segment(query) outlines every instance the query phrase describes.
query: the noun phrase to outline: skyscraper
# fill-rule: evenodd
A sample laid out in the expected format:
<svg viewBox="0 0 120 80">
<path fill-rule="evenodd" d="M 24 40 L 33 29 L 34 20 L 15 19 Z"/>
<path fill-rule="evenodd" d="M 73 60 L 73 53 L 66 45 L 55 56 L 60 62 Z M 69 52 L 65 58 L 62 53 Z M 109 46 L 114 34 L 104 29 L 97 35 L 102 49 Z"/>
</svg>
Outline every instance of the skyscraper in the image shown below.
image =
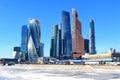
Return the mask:
<svg viewBox="0 0 120 80">
<path fill-rule="evenodd" d="M 29 28 L 28 41 L 28 57 L 30 62 L 33 61 L 32 63 L 36 63 L 37 61 L 36 57 L 37 59 L 37 57 L 40 53 L 40 26 L 39 21 L 33 18 L 32 18 L 30 19 L 29 20 L 29 26 L 28 30 Z"/>
<path fill-rule="evenodd" d="M 74 9 L 72 9 L 72 45 L 73 59 L 74 59 L 78 58 L 84 54 L 84 40 L 82 36 L 82 27 L 81 23 L 78 19 L 78 15 L 76 10 Z"/>
<path fill-rule="evenodd" d="M 52 57 L 56 58 L 57 54 L 57 39 L 58 29 L 58 25 L 53 25 L 52 30 L 51 45 L 50 52 L 50 57 Z"/>
<path fill-rule="evenodd" d="M 53 47 L 54 43 L 54 38 L 53 40 L 51 36 L 51 40 L 50 49 L 50 57 L 53 57 L 54 52 L 53 54 L 54 45 Z"/>
<path fill-rule="evenodd" d="M 89 46 L 90 50 L 89 48 L 90 51 L 90 54 L 96 54 L 95 39 L 95 35 L 94 22 L 93 20 L 90 20 L 90 30 L 89 34 L 90 40 Z"/>
<path fill-rule="evenodd" d="M 31 36 L 33 40 L 37 53 L 38 55 L 40 51 L 40 35 L 41 37 L 40 32 L 40 26 L 39 21 L 33 18 L 29 19 L 29 37 L 31 33 Z"/>
<path fill-rule="evenodd" d="M 44 55 L 44 43 L 40 43 L 40 55 L 38 56 L 43 57 Z"/>
<path fill-rule="evenodd" d="M 89 39 L 84 39 L 84 53 L 89 53 Z"/>
<path fill-rule="evenodd" d="M 61 55 L 62 57 L 62 38 L 61 29 L 62 28 L 58 29 L 57 40 L 57 58 L 59 58 L 59 60 Z M 61 24 L 58 26 L 61 27 Z"/>
<path fill-rule="evenodd" d="M 71 33 L 70 20 L 70 16 L 69 12 L 65 11 L 62 11 L 62 37 L 64 41 L 63 42 L 63 47 L 64 45 L 63 53 L 64 51 L 63 55 L 71 57 L 72 53 L 71 55 L 72 51 L 72 42 Z"/>
<path fill-rule="evenodd" d="M 28 56 L 27 51 L 28 37 L 28 30 L 27 25 L 23 25 L 22 27 L 21 38 L 21 55 L 23 60 L 27 60 Z"/>
</svg>

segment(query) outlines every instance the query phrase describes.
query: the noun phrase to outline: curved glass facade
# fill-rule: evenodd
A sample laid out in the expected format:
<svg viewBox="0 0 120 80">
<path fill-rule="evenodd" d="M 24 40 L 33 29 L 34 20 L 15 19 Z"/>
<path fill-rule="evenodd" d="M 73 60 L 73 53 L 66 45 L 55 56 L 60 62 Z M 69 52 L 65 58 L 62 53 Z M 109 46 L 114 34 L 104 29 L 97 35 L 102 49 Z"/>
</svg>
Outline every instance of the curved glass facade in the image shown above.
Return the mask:
<svg viewBox="0 0 120 80">
<path fill-rule="evenodd" d="M 63 55 L 70 56 L 71 56 L 72 50 L 72 42 L 71 33 L 70 20 L 70 16 L 69 12 L 63 11 L 62 12 L 62 37 L 64 40 L 63 44 L 64 42 L 63 47 L 64 45 L 63 53 L 64 51 Z"/>
<path fill-rule="evenodd" d="M 40 52 L 40 28 L 39 21 L 33 18 L 29 19 L 29 36 L 31 33 L 31 36 L 33 40 L 37 53 L 38 55 Z"/>
<path fill-rule="evenodd" d="M 32 54 L 30 50 L 28 50 L 28 56 L 30 61 L 33 61 L 32 59 L 30 60 L 30 58 L 36 59 L 38 57 L 34 58 L 33 55 L 34 57 L 33 53 L 38 53 L 35 55 L 39 56 L 40 52 L 40 28 L 39 21 L 33 18 L 29 19 L 29 31 L 28 38 L 29 36 L 28 40 L 30 41 L 30 36 L 33 42 L 33 45 L 30 46 L 34 46 L 35 50 L 35 52 L 34 50 Z M 28 45 L 32 43 L 30 42 L 28 42 Z M 28 47 L 28 49 L 29 49 L 29 48 Z"/>
<path fill-rule="evenodd" d="M 37 63 L 38 61 L 38 57 L 34 43 L 32 38 L 31 35 L 30 35 L 28 43 L 28 53 L 29 59 L 28 59 L 30 63 Z"/>
</svg>

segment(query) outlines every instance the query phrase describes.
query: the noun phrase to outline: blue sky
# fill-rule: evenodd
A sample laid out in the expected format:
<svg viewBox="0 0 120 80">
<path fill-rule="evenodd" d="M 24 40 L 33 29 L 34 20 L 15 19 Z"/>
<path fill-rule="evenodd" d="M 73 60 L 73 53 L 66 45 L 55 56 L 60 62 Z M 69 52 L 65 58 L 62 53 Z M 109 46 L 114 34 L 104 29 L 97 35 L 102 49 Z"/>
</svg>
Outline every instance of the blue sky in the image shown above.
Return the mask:
<svg viewBox="0 0 120 80">
<path fill-rule="evenodd" d="M 7 0 L 0 0 L 0 57 L 12 57 L 13 49 L 14 46 L 20 46 L 21 42 L 21 26 L 25 24 L 27 25 L 28 23 L 28 19 L 31 18 L 35 18 L 39 20 L 41 25 L 41 42 L 45 43 L 45 49 L 44 47 L 45 53 L 46 57 L 47 56 L 49 55 L 50 43 L 50 42 L 52 27 L 53 24 L 59 24 L 61 21 L 61 11 L 64 10 L 65 10 L 71 13 L 72 8 L 74 8 L 77 10 L 79 19 L 81 21 L 82 25 L 82 33 L 84 38 L 88 38 L 89 30 L 89 23 L 90 19 L 94 19 L 95 25 L 96 44 L 97 52 L 103 52 L 108 51 L 111 47 L 117 49 L 115 50 L 120 51 L 120 36 L 119 38 L 120 30 L 120 0 L 11 0 L 13 1 Z"/>
</svg>

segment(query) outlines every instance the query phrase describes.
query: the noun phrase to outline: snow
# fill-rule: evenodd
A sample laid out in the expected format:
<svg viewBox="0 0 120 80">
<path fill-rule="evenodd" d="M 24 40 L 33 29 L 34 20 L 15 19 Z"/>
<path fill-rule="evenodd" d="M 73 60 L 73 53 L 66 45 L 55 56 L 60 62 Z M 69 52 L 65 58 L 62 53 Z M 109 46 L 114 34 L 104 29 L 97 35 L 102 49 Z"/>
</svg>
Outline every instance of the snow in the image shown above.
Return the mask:
<svg viewBox="0 0 120 80">
<path fill-rule="evenodd" d="M 37 67 L 20 66 L 0 66 L 0 80 L 120 80 L 120 70 L 108 70 L 100 69 L 84 70 L 75 70 L 71 69 L 57 68 L 49 68 L 39 67 L 35 68 Z"/>
</svg>

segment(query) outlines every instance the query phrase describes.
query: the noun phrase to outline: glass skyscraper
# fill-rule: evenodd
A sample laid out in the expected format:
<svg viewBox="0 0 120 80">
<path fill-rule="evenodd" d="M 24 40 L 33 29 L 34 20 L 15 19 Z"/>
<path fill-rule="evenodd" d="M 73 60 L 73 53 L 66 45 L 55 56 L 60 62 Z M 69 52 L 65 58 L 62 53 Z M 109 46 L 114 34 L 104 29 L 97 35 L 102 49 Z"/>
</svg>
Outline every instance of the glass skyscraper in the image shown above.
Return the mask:
<svg viewBox="0 0 120 80">
<path fill-rule="evenodd" d="M 90 20 L 90 30 L 89 35 L 90 39 L 89 46 L 90 50 L 89 48 L 90 51 L 90 54 L 96 54 L 95 39 L 95 35 L 94 22 L 93 20 Z"/>
<path fill-rule="evenodd" d="M 84 53 L 89 53 L 89 39 L 84 39 Z"/>
<path fill-rule="evenodd" d="M 54 45 L 53 47 L 54 43 L 54 39 L 51 38 L 50 50 L 50 57 L 53 57 L 53 53 L 54 55 L 53 51 L 54 47 L 53 49 Z"/>
<path fill-rule="evenodd" d="M 62 32 L 63 44 L 64 48 L 63 51 L 63 55 L 68 56 L 69 56 L 71 57 L 72 53 L 71 55 L 72 51 L 72 42 L 71 33 L 70 20 L 70 16 L 69 12 L 65 11 L 62 11 Z"/>
<path fill-rule="evenodd" d="M 28 61 L 31 63 L 37 63 L 38 61 L 38 55 L 33 41 L 31 34 L 30 35 L 28 42 Z"/>
<path fill-rule="evenodd" d="M 22 27 L 21 38 L 21 57 L 23 60 L 27 60 L 28 56 L 27 51 L 28 37 L 28 30 L 27 25 L 23 25 Z"/>
<path fill-rule="evenodd" d="M 62 26 L 60 23 L 60 26 L 56 25 L 55 24 L 52 28 L 52 32 L 51 43 L 50 53 L 50 57 L 51 57 L 55 58 L 60 59 L 61 56 L 62 58 L 62 48 L 63 50 L 62 43 L 62 36 L 61 27 L 60 29 L 58 28 Z"/>
<path fill-rule="evenodd" d="M 58 29 L 58 25 L 53 25 L 52 30 L 51 45 L 50 52 L 50 57 L 56 58 L 57 56 L 57 39 Z"/>
<path fill-rule="evenodd" d="M 33 18 L 29 19 L 29 36 L 31 33 L 31 36 L 33 40 L 37 53 L 38 54 L 39 54 L 40 48 L 40 35 L 41 37 L 40 32 L 40 26 L 39 21 Z"/>
<path fill-rule="evenodd" d="M 40 53 L 40 26 L 39 21 L 33 18 L 29 19 L 29 26 L 28 30 L 29 28 L 28 41 L 28 57 L 30 62 L 32 63 L 36 63 L 37 62 L 37 58 Z"/>
<path fill-rule="evenodd" d="M 39 57 L 43 57 L 44 55 L 44 43 L 40 43 L 40 53 Z"/>
<path fill-rule="evenodd" d="M 61 59 L 60 58 L 61 55 L 62 57 L 62 41 L 61 37 L 62 39 L 61 34 L 61 29 L 58 30 L 57 39 L 57 56 L 56 54 L 57 58 Z"/>
</svg>

